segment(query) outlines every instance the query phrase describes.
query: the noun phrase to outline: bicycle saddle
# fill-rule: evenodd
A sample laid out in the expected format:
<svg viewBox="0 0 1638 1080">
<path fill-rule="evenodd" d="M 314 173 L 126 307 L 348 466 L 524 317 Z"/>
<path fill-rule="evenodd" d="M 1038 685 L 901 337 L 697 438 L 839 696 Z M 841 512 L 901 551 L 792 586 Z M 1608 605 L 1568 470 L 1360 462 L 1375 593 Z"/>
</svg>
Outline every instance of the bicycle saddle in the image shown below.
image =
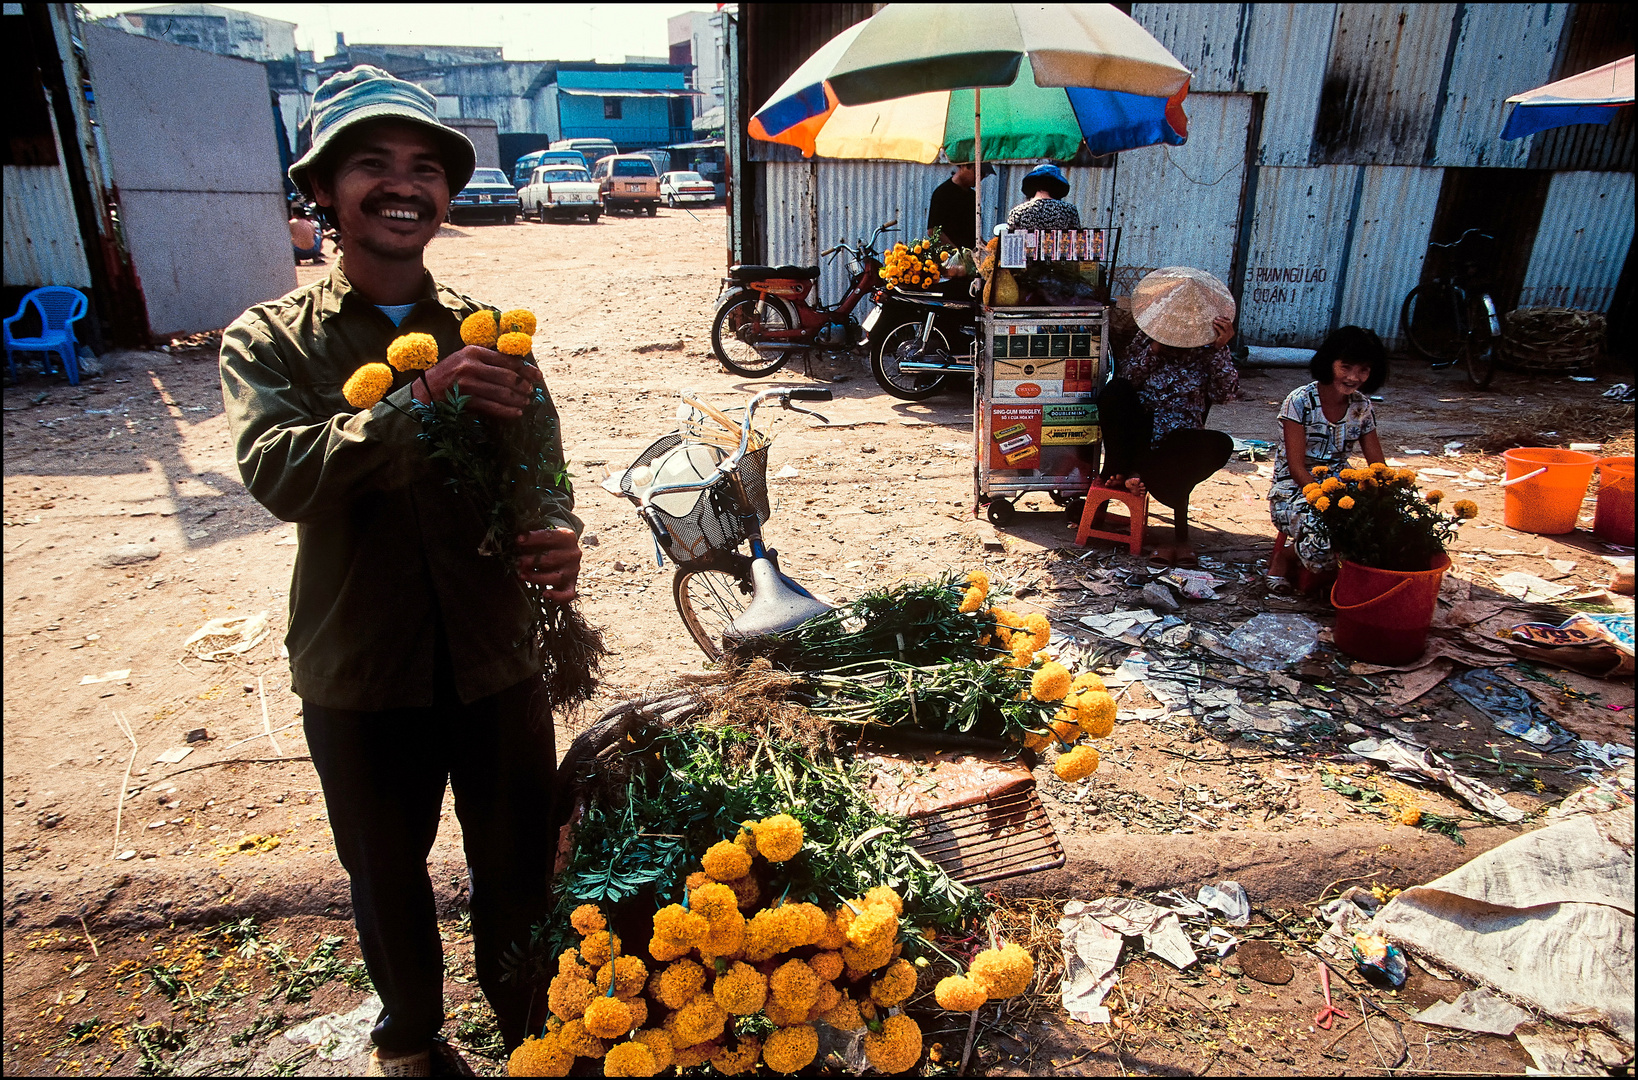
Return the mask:
<svg viewBox="0 0 1638 1080">
<path fill-rule="evenodd" d="M 828 604 L 794 590 L 783 581 L 770 560 L 758 559 L 753 562 L 751 569 L 755 599 L 730 625 L 726 636 L 742 639 L 749 639 L 780 633 L 791 629 L 832 609 Z"/>
<path fill-rule="evenodd" d="M 805 267 L 792 265 L 775 266 L 765 265 L 745 264 L 730 269 L 729 278 L 741 281 L 757 281 L 777 279 L 813 280 L 819 278 L 820 270 L 818 266 Z"/>
</svg>

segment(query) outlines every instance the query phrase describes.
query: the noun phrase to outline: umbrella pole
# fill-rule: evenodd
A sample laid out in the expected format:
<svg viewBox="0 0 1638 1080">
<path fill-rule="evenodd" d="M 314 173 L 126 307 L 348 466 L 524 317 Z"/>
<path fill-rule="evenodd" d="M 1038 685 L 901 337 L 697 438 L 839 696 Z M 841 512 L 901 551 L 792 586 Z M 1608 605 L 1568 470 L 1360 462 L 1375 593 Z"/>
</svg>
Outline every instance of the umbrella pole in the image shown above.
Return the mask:
<svg viewBox="0 0 1638 1080">
<path fill-rule="evenodd" d="M 986 243 L 983 236 L 982 163 L 980 120 L 981 112 L 980 103 L 981 89 L 974 88 L 974 136 L 973 159 L 974 179 L 975 249 L 983 247 Z"/>
</svg>

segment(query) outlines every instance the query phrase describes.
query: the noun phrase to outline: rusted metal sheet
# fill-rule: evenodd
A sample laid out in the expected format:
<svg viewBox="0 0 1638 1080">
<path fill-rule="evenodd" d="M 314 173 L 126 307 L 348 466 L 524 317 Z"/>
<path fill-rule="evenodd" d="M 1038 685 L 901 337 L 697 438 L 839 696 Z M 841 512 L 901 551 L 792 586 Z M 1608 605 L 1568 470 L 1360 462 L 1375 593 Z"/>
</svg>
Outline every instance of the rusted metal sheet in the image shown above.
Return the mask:
<svg viewBox="0 0 1638 1080">
<path fill-rule="evenodd" d="M 1268 94 L 1258 151 L 1258 164 L 1281 167 L 1310 164 L 1316 122 L 1338 5 L 1327 3 L 1289 3 L 1285 4 L 1251 4 L 1243 69 L 1243 90 Z"/>
<path fill-rule="evenodd" d="M 1233 3 L 1133 4 L 1130 15 L 1192 72 L 1190 93 L 1232 93 L 1241 89 L 1241 68 L 1244 57 L 1245 31 L 1252 5 Z"/>
<path fill-rule="evenodd" d="M 1609 125 L 1574 125 L 1545 131 L 1530 137 L 1530 167 L 1563 170 L 1634 170 L 1634 109 L 1622 107 Z M 1551 77 L 1553 81 L 1593 69 L 1634 53 L 1634 8 L 1631 4 L 1574 3 Z"/>
<path fill-rule="evenodd" d="M 767 247 L 761 257 L 769 264 L 786 264 L 811 265 L 818 250 L 815 245 L 810 218 L 814 204 L 813 162 L 768 162 L 760 165 L 766 192 L 766 209 L 762 223 Z"/>
<path fill-rule="evenodd" d="M 92 283 L 67 175 L 60 165 L 3 166 L 4 286 L 32 288 L 48 285 L 62 285 L 89 289 Z"/>
<path fill-rule="evenodd" d="M 1398 317 L 1403 298 L 1418 282 L 1441 189 L 1441 170 L 1434 168 L 1365 166 L 1358 207 L 1353 216 L 1354 227 L 1341 298 L 1333 322 L 1337 325 L 1360 325 L 1376 331 L 1390 348 L 1400 347 Z"/>
<path fill-rule="evenodd" d="M 951 176 L 951 166 L 882 161 L 823 161 L 818 164 L 818 242 L 820 251 L 844 242 L 856 246 L 859 240 L 868 240 L 878 226 L 890 220 L 898 220 L 898 231 L 883 237 L 884 245 L 924 235 L 926 227 L 928 206 L 933 190 Z M 849 280 L 846 256 L 824 261 L 821 278 L 821 297 L 829 303 L 843 296 Z M 994 224 L 991 214 L 985 213 L 986 227 Z M 985 186 L 996 184 L 993 177 Z"/>
<path fill-rule="evenodd" d="M 1347 224 L 1361 170 L 1355 166 L 1326 165 L 1307 168 L 1261 168 L 1249 243 L 1239 318 L 1239 331 L 1249 344 L 1314 346 L 1328 333 L 1347 236 Z"/>
<path fill-rule="evenodd" d="M 1316 160 L 1325 163 L 1422 165 L 1434 123 L 1457 4 L 1345 4 L 1339 6 L 1315 130 Z"/>
<path fill-rule="evenodd" d="M 1634 177 L 1630 172 L 1563 172 L 1553 176 L 1520 297 L 1519 307 L 1553 306 L 1607 312 L 1634 234 Z"/>
<path fill-rule="evenodd" d="M 1551 81 L 1554 56 L 1565 27 L 1569 4 L 1464 4 L 1430 164 L 1446 166 L 1522 167 L 1528 163 L 1530 139 L 1503 141 L 1500 136 L 1510 109 L 1506 97 Z"/>
</svg>

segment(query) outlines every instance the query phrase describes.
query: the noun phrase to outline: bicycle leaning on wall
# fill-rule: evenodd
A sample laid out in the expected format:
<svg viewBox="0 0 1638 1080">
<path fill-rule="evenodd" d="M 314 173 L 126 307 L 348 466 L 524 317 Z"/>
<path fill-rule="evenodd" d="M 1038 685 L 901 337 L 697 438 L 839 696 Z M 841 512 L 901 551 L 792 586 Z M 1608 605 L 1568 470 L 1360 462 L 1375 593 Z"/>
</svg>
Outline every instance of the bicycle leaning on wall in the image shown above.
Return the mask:
<svg viewBox="0 0 1638 1080">
<path fill-rule="evenodd" d="M 1500 325 L 1496 304 L 1483 282 L 1483 260 L 1494 237 L 1471 228 L 1451 243 L 1430 243 L 1430 247 L 1451 251 L 1455 268 L 1449 277 L 1435 277 L 1409 291 L 1401 306 L 1400 325 L 1411 350 L 1437 368 L 1463 364 L 1474 387 L 1488 388 L 1494 374 Z"/>
</svg>

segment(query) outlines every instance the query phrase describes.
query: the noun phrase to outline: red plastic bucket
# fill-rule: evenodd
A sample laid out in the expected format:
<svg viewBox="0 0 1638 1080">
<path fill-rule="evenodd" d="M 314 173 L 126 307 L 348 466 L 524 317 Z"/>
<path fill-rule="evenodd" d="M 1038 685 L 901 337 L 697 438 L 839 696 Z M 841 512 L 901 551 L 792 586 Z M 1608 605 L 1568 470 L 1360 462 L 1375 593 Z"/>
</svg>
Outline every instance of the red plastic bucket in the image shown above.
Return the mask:
<svg viewBox="0 0 1638 1080">
<path fill-rule="evenodd" d="M 1339 650 L 1356 659 L 1375 664 L 1404 664 L 1422 655 L 1440 589 L 1442 577 L 1451 564 L 1447 555 L 1436 556 L 1433 567 L 1427 571 L 1407 572 L 1376 569 L 1341 560 L 1330 596 L 1337 615 L 1332 639 Z"/>
<path fill-rule="evenodd" d="M 1504 521 L 1507 527 L 1520 531 L 1548 535 L 1557 535 L 1573 532 L 1597 459 L 1594 455 L 1575 451 L 1540 448 L 1521 448 L 1505 451 L 1506 481 L 1516 481 L 1505 486 Z"/>
<path fill-rule="evenodd" d="M 1593 531 L 1596 536 L 1609 542 L 1633 547 L 1635 537 L 1634 456 L 1602 458 L 1597 464 L 1600 478 Z"/>
</svg>

